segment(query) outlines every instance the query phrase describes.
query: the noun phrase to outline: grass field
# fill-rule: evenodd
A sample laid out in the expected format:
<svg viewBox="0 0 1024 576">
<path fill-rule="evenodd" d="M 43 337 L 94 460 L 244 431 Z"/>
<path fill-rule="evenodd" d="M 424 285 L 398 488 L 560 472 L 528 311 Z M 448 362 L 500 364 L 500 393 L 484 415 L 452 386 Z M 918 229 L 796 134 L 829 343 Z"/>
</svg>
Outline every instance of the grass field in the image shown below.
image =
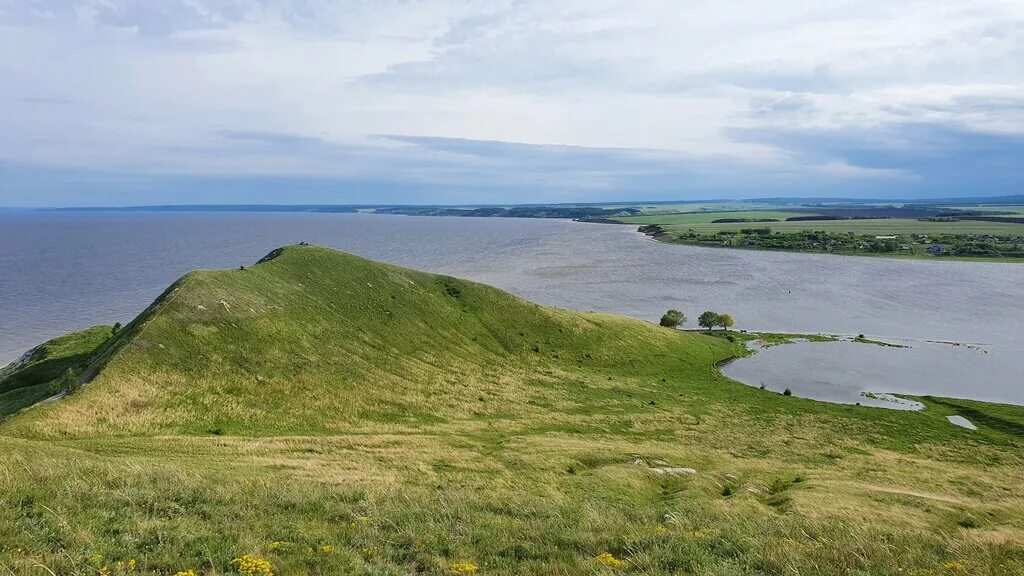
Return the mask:
<svg viewBox="0 0 1024 576">
<path fill-rule="evenodd" d="M 733 223 L 725 223 L 711 224 L 715 220 L 726 218 L 743 219 L 772 219 L 783 220 L 788 217 L 808 215 L 803 213 L 769 210 L 735 210 L 733 211 L 724 211 L 637 216 L 633 217 L 617 217 L 616 220 L 632 224 L 661 224 L 667 226 L 710 226 L 717 230 L 724 226 L 731 226 Z M 763 226 L 778 224 L 777 222 L 748 222 L 739 224 L 740 227 Z"/>
<path fill-rule="evenodd" d="M 987 212 L 1003 213 L 1006 215 L 1017 215 L 1024 216 L 1024 205 L 998 205 L 992 204 L 990 205 L 964 206 L 943 206 L 942 208 Z"/>
<path fill-rule="evenodd" d="M 487 286 L 376 263 L 322 248 L 294 245 L 264 263 L 241 270 L 193 272 L 175 284 L 152 307 L 100 347 L 90 369 L 99 374 L 75 395 L 20 411 L 0 426 L 0 574 L 350 574 L 640 574 L 765 575 L 1018 574 L 1024 570 L 1024 430 L 1024 407 L 925 398 L 927 411 L 907 412 L 820 403 L 759 390 L 725 379 L 714 366 L 739 351 L 729 340 L 604 314 L 578 313 L 538 306 Z M 968 432 L 945 421 L 949 413 L 967 413 L 980 429 Z"/>
<path fill-rule="evenodd" d="M 629 224 L 662 224 L 668 232 L 691 230 L 712 234 L 721 230 L 739 230 L 745 228 L 769 228 L 777 232 L 794 232 L 816 230 L 824 230 L 837 233 L 874 234 L 882 235 L 893 234 L 961 234 L 1024 235 L 1024 225 L 1008 223 L 976 221 L 934 222 L 906 218 L 776 222 L 712 223 L 714 219 L 729 218 L 773 218 L 781 220 L 791 216 L 808 216 L 803 213 L 749 211 L 730 213 L 707 213 L 688 215 L 679 215 L 620 217 L 615 219 Z"/>
<path fill-rule="evenodd" d="M 914 258 L 967 259 L 994 262 L 1024 262 L 1024 224 L 1009 222 L 989 222 L 951 217 L 930 219 L 926 216 L 966 210 L 974 211 L 975 207 L 913 207 L 861 205 L 822 207 L 786 205 L 759 209 L 703 211 L 699 213 L 652 213 L 633 216 L 615 216 L 614 221 L 648 227 L 645 232 L 661 241 L 706 246 Z M 787 221 L 788 218 L 813 216 L 814 215 L 837 217 L 841 219 Z M 990 206 L 993 212 L 1020 210 L 1020 206 Z M 723 219 L 741 219 L 747 222 L 714 222 Z M 778 221 L 758 222 L 759 218 Z"/>
</svg>

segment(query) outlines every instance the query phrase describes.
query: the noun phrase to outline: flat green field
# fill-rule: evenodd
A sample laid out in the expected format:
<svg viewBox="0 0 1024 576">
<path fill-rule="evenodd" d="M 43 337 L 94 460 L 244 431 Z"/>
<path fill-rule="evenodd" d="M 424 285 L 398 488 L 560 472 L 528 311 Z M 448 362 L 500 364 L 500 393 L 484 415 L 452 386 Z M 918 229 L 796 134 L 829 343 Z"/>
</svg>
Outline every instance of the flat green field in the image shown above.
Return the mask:
<svg viewBox="0 0 1024 576">
<path fill-rule="evenodd" d="M 980 205 L 976 206 L 944 206 L 941 208 L 954 209 L 959 209 L 975 211 L 990 212 L 996 212 L 1009 213 L 1005 215 L 1019 215 L 1024 216 L 1024 206 L 1020 205 Z"/>
<path fill-rule="evenodd" d="M 806 213 L 764 210 L 752 210 L 701 212 L 682 214 L 645 215 L 630 217 L 619 217 L 615 219 L 626 223 L 645 224 L 662 224 L 668 226 L 684 225 L 688 226 L 703 225 L 712 225 L 716 230 L 724 226 L 728 226 L 733 224 L 711 224 L 714 220 L 735 218 L 758 219 L 758 218 L 783 220 L 788 217 L 799 216 L 806 216 Z M 779 224 L 773 222 L 763 223 L 757 222 L 739 223 L 739 227 L 764 226 Z"/>
<path fill-rule="evenodd" d="M 19 411 L 0 425 L 0 575 L 158 575 L 497 574 L 562 575 L 621 574 L 768 575 L 995 575 L 1024 573 L 1024 407 L 924 398 L 928 410 L 912 412 L 820 403 L 748 387 L 723 377 L 715 365 L 741 352 L 740 340 L 670 329 L 627 318 L 541 307 L 487 286 L 376 263 L 323 248 L 294 245 L 247 269 L 193 272 L 176 283 L 147 311 L 104 343 L 88 367 L 99 374 L 74 395 Z M 948 414 L 964 414 L 980 427 L 973 432 L 947 423 Z"/>
<path fill-rule="evenodd" d="M 1024 235 L 1024 225 L 1008 223 L 976 221 L 936 222 L 897 218 L 887 219 L 832 220 L 816 221 L 722 223 L 712 224 L 711 220 L 722 218 L 785 218 L 786 213 L 768 212 L 745 212 L 734 215 L 727 213 L 703 214 L 688 216 L 678 215 L 655 217 L 617 218 L 625 223 L 663 223 L 668 232 L 693 229 L 698 232 L 711 233 L 723 230 L 738 230 L 746 228 L 769 228 L 777 232 L 793 232 L 819 230 L 842 233 L 889 235 L 894 234 L 965 234 Z M 770 214 L 766 216 L 755 216 L 759 214 Z"/>
<path fill-rule="evenodd" d="M 830 205 L 826 206 L 787 204 L 775 205 L 765 208 L 749 204 L 745 210 L 727 210 L 731 203 L 710 203 L 700 212 L 655 212 L 634 216 L 616 216 L 615 220 L 626 224 L 655 227 L 644 231 L 662 241 L 707 246 L 915 258 L 967 259 L 992 262 L 1024 262 L 1024 224 L 1008 222 L 990 222 L 969 219 L 976 206 L 939 207 L 857 204 Z M 1024 211 L 1020 206 L 993 206 L 986 207 L 991 212 Z M 785 221 L 789 218 L 809 217 L 818 215 L 837 219 Z M 725 219 L 741 219 L 747 222 L 714 222 Z M 940 253 L 932 252 L 936 245 Z M 757 222 L 761 219 L 777 221 Z"/>
</svg>

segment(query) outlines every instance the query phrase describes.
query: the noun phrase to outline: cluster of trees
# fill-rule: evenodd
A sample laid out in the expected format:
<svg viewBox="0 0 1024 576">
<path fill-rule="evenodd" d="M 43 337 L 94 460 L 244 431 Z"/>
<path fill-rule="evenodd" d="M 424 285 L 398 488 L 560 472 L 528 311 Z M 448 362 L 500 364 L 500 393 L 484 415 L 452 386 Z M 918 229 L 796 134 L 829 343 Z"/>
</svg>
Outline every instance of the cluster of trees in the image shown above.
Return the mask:
<svg viewBox="0 0 1024 576">
<path fill-rule="evenodd" d="M 716 327 L 720 327 L 726 330 L 734 325 L 733 317 L 726 313 L 718 313 L 710 310 L 702 313 L 698 319 L 698 323 L 700 326 L 710 330 Z"/>
<path fill-rule="evenodd" d="M 710 330 L 716 327 L 720 327 L 727 330 L 735 324 L 730 314 L 724 313 L 718 313 L 710 310 L 702 313 L 697 320 L 700 326 Z M 659 324 L 665 327 L 676 328 L 687 321 L 686 316 L 678 310 L 670 309 L 661 318 Z"/>
</svg>

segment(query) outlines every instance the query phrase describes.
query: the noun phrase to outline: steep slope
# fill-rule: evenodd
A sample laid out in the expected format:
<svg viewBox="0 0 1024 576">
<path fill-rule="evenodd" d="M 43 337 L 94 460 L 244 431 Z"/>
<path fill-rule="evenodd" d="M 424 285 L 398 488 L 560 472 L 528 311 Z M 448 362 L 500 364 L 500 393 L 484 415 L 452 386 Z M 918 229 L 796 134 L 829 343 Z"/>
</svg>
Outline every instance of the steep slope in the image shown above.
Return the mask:
<svg viewBox="0 0 1024 576">
<path fill-rule="evenodd" d="M 21 358 L 0 369 L 0 417 L 13 413 L 53 395 L 59 391 L 61 378 L 68 369 L 76 374 L 86 369 L 98 350 L 112 338 L 113 330 L 112 326 L 98 325 L 85 330 L 70 333 L 47 341 L 26 352 Z"/>
<path fill-rule="evenodd" d="M 74 397 L 30 411 L 10 424 L 7 430 L 36 435 L 119 434 L 243 434 L 323 433 L 398 424 L 413 426 L 440 422 L 475 427 L 488 416 L 570 410 L 586 400 L 579 387 L 607 388 L 609 378 L 651 381 L 672 374 L 714 379 L 713 364 L 731 354 L 731 346 L 722 340 L 662 329 L 643 322 L 607 315 L 578 313 L 537 306 L 485 285 L 377 263 L 329 249 L 302 245 L 277 250 L 255 266 L 236 270 L 196 271 L 183 278 L 125 330 L 104 357 L 99 375 Z"/>
</svg>

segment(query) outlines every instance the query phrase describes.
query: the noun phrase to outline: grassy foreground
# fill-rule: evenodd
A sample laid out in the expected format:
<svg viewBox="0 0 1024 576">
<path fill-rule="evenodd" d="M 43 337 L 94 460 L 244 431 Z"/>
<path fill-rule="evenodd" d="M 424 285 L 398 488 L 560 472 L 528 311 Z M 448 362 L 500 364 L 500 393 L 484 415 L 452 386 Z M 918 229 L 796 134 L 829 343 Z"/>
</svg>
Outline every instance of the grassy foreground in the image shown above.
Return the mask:
<svg viewBox="0 0 1024 576">
<path fill-rule="evenodd" d="M 1024 433 L 1021 407 L 925 398 L 930 409 L 917 413 L 820 403 L 754 389 L 725 379 L 714 366 L 736 353 L 737 343 L 615 316 L 572 312 L 537 306 L 487 286 L 376 263 L 317 247 L 292 246 L 245 270 L 191 272 L 97 351 L 84 373 L 97 375 L 75 395 L 23 410 L 0 424 L 0 574 L 458 574 L 1014 574 L 1024 572 Z M 978 432 L 949 425 L 944 415 L 968 410 Z"/>
</svg>

